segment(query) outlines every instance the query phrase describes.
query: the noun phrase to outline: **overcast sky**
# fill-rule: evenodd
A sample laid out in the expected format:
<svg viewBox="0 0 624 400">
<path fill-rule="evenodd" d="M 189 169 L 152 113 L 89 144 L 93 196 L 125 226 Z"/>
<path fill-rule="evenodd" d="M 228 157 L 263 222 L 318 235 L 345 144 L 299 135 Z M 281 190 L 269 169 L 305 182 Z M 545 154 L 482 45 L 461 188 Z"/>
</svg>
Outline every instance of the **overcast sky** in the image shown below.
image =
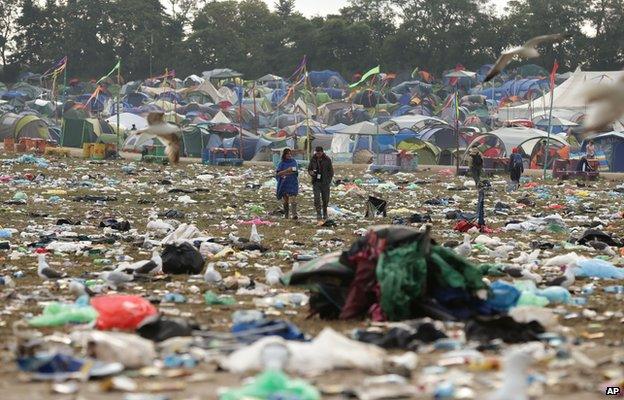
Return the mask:
<svg viewBox="0 0 624 400">
<path fill-rule="evenodd" d="M 319 15 L 323 16 L 329 14 L 334 14 L 338 12 L 340 8 L 344 7 L 349 2 L 346 0 L 296 0 L 296 9 L 307 16 L 312 16 Z M 492 0 L 501 10 L 507 2 L 507 0 Z M 263 0 L 272 7 L 276 0 Z"/>
</svg>

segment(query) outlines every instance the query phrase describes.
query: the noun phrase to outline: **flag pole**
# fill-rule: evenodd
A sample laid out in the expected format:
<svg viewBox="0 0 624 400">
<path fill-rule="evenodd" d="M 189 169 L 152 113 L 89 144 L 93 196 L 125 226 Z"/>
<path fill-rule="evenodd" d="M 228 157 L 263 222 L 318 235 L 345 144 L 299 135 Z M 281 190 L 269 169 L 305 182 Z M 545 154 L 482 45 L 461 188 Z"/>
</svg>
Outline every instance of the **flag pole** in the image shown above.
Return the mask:
<svg viewBox="0 0 624 400">
<path fill-rule="evenodd" d="M 546 147 L 545 152 L 543 172 L 543 178 L 545 181 L 546 177 L 546 172 L 547 168 L 550 144 L 551 135 L 552 131 L 552 118 L 554 99 L 554 87 L 552 91 L 551 89 L 550 108 L 549 114 L 548 133 Z"/>
<path fill-rule="evenodd" d="M 460 172 L 459 151 L 460 151 L 459 144 L 460 143 L 459 138 L 459 126 L 458 117 L 459 119 L 458 112 L 458 92 L 457 87 L 456 85 L 455 94 L 454 104 L 455 108 L 455 119 L 456 147 L 456 154 L 455 158 L 456 168 L 456 176 L 459 176 Z"/>
<path fill-rule="evenodd" d="M 117 130 L 117 153 L 119 156 L 120 152 L 120 146 L 121 148 L 120 139 L 120 122 L 119 107 L 119 103 L 121 92 L 121 88 L 120 86 L 117 95 L 117 100 L 116 104 L 117 112 L 116 118 Z M 117 70 L 117 83 L 119 87 L 120 85 L 120 72 L 121 64 L 119 59 L 119 62 Z"/>
<path fill-rule="evenodd" d="M 548 133 L 546 146 L 544 159 L 543 174 L 543 179 L 546 180 L 546 175 L 550 146 L 550 142 L 552 131 L 552 119 L 554 100 L 555 81 L 554 80 L 556 72 L 558 68 L 558 64 L 556 59 L 551 74 L 550 84 L 551 88 L 550 93 L 550 108 L 549 112 Z"/>
<path fill-rule="evenodd" d="M 64 115 L 64 107 L 65 99 L 67 88 L 67 77 L 68 59 L 66 55 L 66 57 L 63 81 L 63 92 L 61 96 L 61 119 L 63 119 Z"/>
</svg>

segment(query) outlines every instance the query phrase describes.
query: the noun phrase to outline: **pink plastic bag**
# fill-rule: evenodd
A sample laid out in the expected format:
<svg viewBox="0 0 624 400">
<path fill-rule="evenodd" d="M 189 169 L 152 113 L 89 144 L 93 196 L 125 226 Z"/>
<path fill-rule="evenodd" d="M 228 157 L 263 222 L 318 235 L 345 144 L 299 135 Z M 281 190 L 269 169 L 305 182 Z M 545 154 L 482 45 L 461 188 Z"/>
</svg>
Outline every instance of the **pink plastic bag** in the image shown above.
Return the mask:
<svg viewBox="0 0 624 400">
<path fill-rule="evenodd" d="M 114 329 L 123 330 L 135 330 L 140 323 L 147 317 L 157 314 L 157 309 L 147 300 L 139 296 L 125 295 L 107 295 L 95 297 L 91 301 L 92 307 L 96 309 L 99 314 L 96 323 L 96 328 L 102 330 L 110 330 Z"/>
</svg>

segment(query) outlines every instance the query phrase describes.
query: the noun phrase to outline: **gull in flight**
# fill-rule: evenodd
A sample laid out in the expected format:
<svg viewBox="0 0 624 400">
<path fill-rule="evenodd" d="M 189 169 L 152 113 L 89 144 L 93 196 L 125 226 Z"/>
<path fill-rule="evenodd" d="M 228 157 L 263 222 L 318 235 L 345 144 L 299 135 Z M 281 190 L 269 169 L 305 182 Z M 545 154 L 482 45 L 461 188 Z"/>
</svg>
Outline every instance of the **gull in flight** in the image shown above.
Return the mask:
<svg viewBox="0 0 624 400">
<path fill-rule="evenodd" d="M 587 102 L 590 106 L 590 108 L 584 123 L 585 127 L 588 132 L 594 132 L 603 130 L 616 121 L 624 116 L 624 74 L 619 80 L 612 84 L 608 85 L 605 84 L 593 85 L 585 91 L 584 95 Z"/>
<path fill-rule="evenodd" d="M 507 50 L 502 53 L 488 74 L 484 81 L 487 82 L 491 80 L 503 71 L 508 64 L 516 57 L 526 59 L 537 58 L 540 54 L 536 47 L 547 42 L 559 43 L 572 36 L 565 34 L 553 34 L 551 35 L 545 35 L 536 37 L 529 40 L 524 45 Z"/>
<path fill-rule="evenodd" d="M 166 147 L 166 153 L 171 163 L 175 165 L 179 163 L 180 155 L 180 129 L 177 125 L 164 121 L 164 112 L 150 112 L 147 117 L 148 127 L 136 132 L 137 135 L 145 134 L 156 137 L 164 143 Z"/>
</svg>

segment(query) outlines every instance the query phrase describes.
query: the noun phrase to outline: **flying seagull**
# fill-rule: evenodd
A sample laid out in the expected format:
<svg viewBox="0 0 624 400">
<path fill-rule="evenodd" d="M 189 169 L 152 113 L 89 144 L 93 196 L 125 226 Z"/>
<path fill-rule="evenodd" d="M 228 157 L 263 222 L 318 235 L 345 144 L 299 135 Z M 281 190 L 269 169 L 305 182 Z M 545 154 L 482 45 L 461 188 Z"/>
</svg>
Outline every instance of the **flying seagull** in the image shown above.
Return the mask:
<svg viewBox="0 0 624 400">
<path fill-rule="evenodd" d="M 502 52 L 500 56 L 488 74 L 484 81 L 487 82 L 491 80 L 503 71 L 508 64 L 516 57 L 527 59 L 535 58 L 539 57 L 540 53 L 536 48 L 543 43 L 550 42 L 559 43 L 572 36 L 568 34 L 553 34 L 551 35 L 545 35 L 532 38 L 520 47 L 516 47 Z"/>
<path fill-rule="evenodd" d="M 178 164 L 180 157 L 180 128 L 176 125 L 164 121 L 164 112 L 150 112 L 147 117 L 148 127 L 136 132 L 137 135 L 146 134 L 156 137 L 164 143 L 166 147 L 166 153 L 169 159 L 172 164 Z"/>
<path fill-rule="evenodd" d="M 586 130 L 590 132 L 602 131 L 614 122 L 624 116 L 624 75 L 617 81 L 610 85 L 603 84 L 593 85 L 585 91 L 584 95 L 588 104 L 592 105 L 588 113 L 584 123 Z"/>
<path fill-rule="evenodd" d="M 45 254 L 38 254 L 38 276 L 45 280 L 52 280 L 56 279 L 63 278 L 65 275 L 51 268 L 46 261 Z"/>
</svg>

